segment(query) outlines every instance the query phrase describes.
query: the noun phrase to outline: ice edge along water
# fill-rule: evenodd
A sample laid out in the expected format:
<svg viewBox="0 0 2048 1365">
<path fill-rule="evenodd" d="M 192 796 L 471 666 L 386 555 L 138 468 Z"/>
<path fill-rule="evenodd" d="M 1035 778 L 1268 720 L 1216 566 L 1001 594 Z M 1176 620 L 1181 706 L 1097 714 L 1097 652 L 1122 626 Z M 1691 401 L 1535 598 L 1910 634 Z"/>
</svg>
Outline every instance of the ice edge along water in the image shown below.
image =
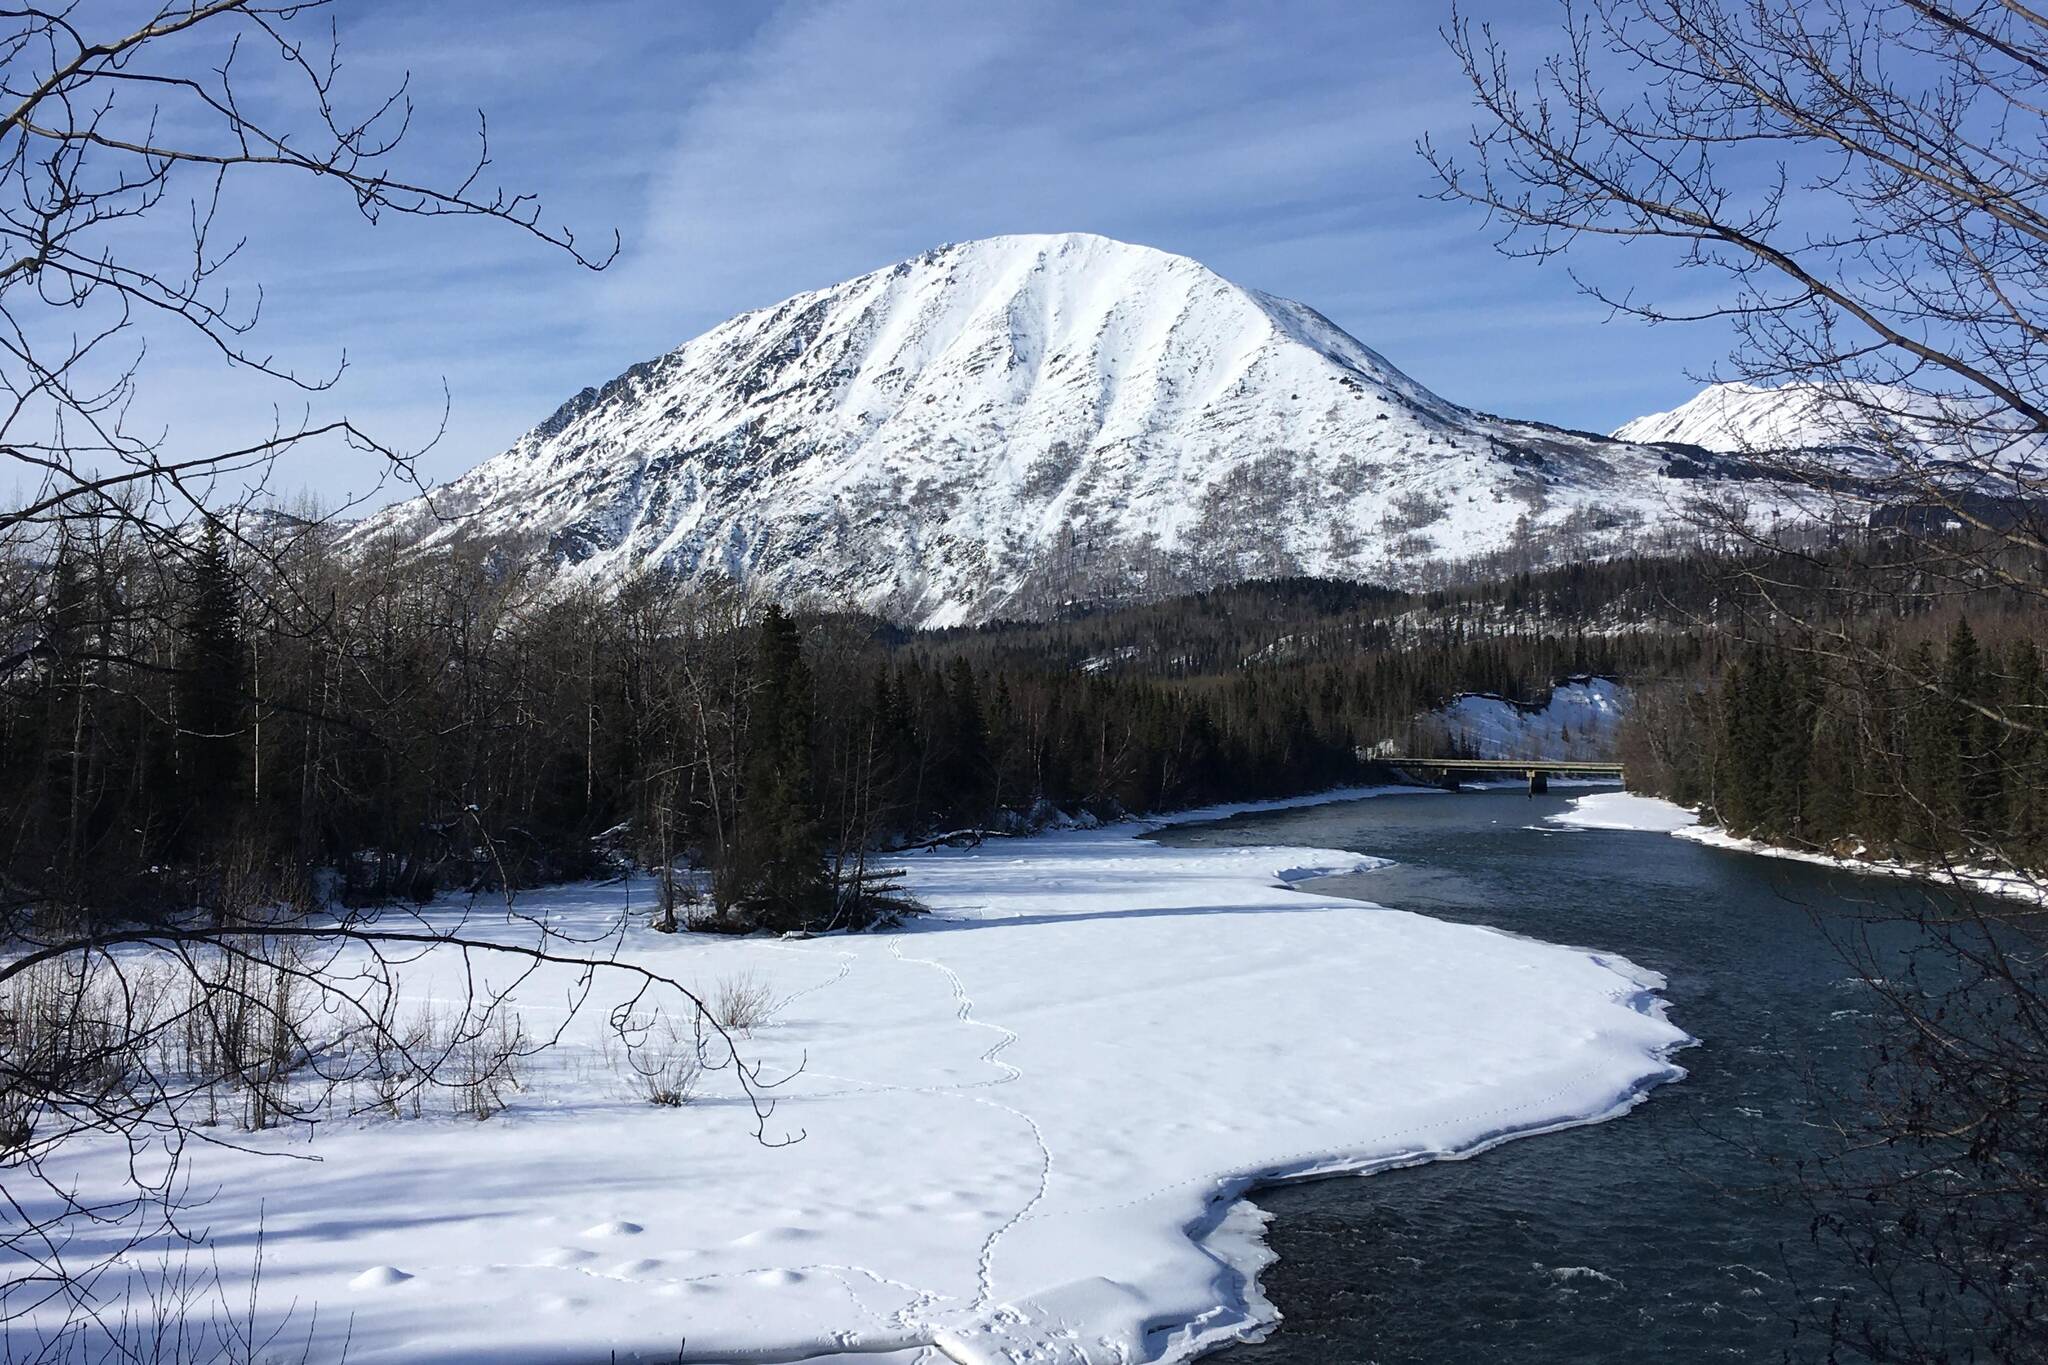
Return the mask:
<svg viewBox="0 0 2048 1365">
<path fill-rule="evenodd" d="M 1694 824 L 1670 831 L 1677 837 L 1718 849 L 1804 863 L 1860 876 L 1893 877 L 1938 884 L 1982 894 L 2048 904 L 2048 886 L 2018 874 L 1980 866 L 1960 865 L 1950 868 L 1909 864 L 1888 860 L 1841 856 L 1780 846 L 1735 835 L 1716 825 Z"/>
<path fill-rule="evenodd" d="M 1645 1054 L 1645 1069 L 1599 1108 L 1508 1123 L 1449 1143 L 1388 1151 L 1316 1152 L 1215 1178 L 1201 1215 L 1185 1224 L 1183 1233 L 1232 1277 L 1231 1295 L 1196 1315 L 1136 1322 L 1132 1333 L 1099 1335 L 1095 1343 L 1114 1354 L 1067 1354 L 1056 1339 L 1077 1337 L 1067 1295 L 1049 1295 L 1050 1303 L 1005 1306 L 990 1323 L 976 1323 L 963 1331 L 941 1331 L 928 1344 L 945 1358 L 966 1365 L 1004 1365 L 1025 1361 L 1186 1361 L 1234 1343 L 1263 1340 L 1281 1325 L 1281 1314 L 1263 1292 L 1259 1276 L 1276 1259 L 1263 1237 L 1268 1218 L 1250 1198 L 1260 1189 L 1318 1179 L 1359 1177 L 1436 1162 L 1474 1158 L 1512 1139 L 1550 1134 L 1606 1121 L 1630 1112 L 1659 1085 L 1684 1078 L 1685 1070 L 1670 1060 L 1673 1054 L 1698 1042 L 1669 1024 L 1668 1003 L 1658 995 L 1665 978 L 1613 955 L 1545 943 L 1507 930 L 1465 924 L 1457 926 L 1547 949 L 1577 954 L 1633 984 L 1622 998 L 1628 1008 L 1670 1030 L 1669 1038 Z M 1392 795 L 1444 794 L 1431 789 L 1396 785 L 1343 788 L 1296 797 L 1218 805 L 1144 819 L 1143 830 Z M 1277 886 L 1291 889 L 1324 876 L 1366 872 L 1394 865 L 1389 859 L 1338 851 L 1313 850 L 1334 859 L 1328 863 L 1277 868 L 1269 874 Z M 1122 1294 L 1097 1292 L 1075 1295 L 1084 1314 L 1103 1300 L 1120 1309 Z M 1519 781 L 1465 783 L 1468 789 L 1519 789 Z M 856 1357 L 832 1354 L 805 1358 L 814 1365 Z M 1259 854 L 1285 852 L 1285 846 L 1230 850 Z M 1405 915 L 1368 902 L 1353 902 L 1363 910 Z M 1637 826 L 1601 825 L 1588 828 L 1633 828 Z"/>
<path fill-rule="evenodd" d="M 1612 791 L 1575 799 L 1569 810 L 1548 816 L 1548 823 L 1575 828 L 1660 832 L 1716 849 L 1808 864 L 1858 876 L 1902 878 L 1958 887 L 1968 891 L 2039 903 L 2048 900 L 2048 893 L 2039 882 L 2013 873 L 1968 864 L 1945 868 L 1790 848 L 1734 835 L 1723 828 L 1702 822 L 1697 812 L 1661 799 Z"/>
<path fill-rule="evenodd" d="M 599 999 L 523 1100 L 489 1123 L 331 1123 L 311 1146 L 282 1134 L 250 1140 L 317 1160 L 313 1165 L 212 1148 L 194 1153 L 193 1179 L 221 1192 L 206 1209 L 231 1279 L 260 1219 L 265 1297 L 318 1311 L 314 1358 L 347 1339 L 351 1360 L 550 1361 L 622 1358 L 715 1361 L 947 1356 L 962 1363 L 1178 1361 L 1270 1330 L 1277 1316 L 1258 1291 L 1261 1216 L 1242 1199 L 1257 1184 L 1469 1156 L 1502 1140 L 1614 1117 L 1681 1072 L 1671 1055 L 1691 1040 L 1665 1017 L 1661 978 L 1621 959 L 1317 893 L 1301 879 L 1375 862 L 1342 850 L 1158 846 L 1125 824 L 910 856 L 910 886 L 934 911 L 893 934 L 788 941 L 629 934 L 624 951 L 701 986 L 732 969 L 758 971 L 786 1003 L 748 1046 L 774 1072 L 795 1071 L 770 1131 L 807 1134 L 797 1146 L 769 1151 L 750 1142 L 744 1107 L 715 1094 L 682 1111 L 659 1111 L 611 1086 L 597 1046 Z M 620 912 L 620 888 L 583 886 L 536 894 L 523 907 L 567 930 L 592 930 Z M 78 1155 L 84 1189 L 117 1183 L 126 1154 L 108 1147 Z M 537 978 L 516 997 L 532 1025 L 546 1026 L 563 982 Z M 409 989 L 450 993 L 461 964 L 427 960 L 407 970 Z M 1173 823 L 1376 794 L 1360 790 L 1187 813 Z"/>
</svg>

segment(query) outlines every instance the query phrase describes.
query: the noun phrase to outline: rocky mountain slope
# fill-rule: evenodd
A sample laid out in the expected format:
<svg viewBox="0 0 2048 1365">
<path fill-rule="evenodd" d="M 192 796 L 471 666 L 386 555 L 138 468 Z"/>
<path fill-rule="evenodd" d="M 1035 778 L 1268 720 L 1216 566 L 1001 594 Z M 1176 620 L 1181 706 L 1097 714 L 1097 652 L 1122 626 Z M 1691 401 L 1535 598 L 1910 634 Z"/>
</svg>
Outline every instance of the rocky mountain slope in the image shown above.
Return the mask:
<svg viewBox="0 0 2048 1365">
<path fill-rule="evenodd" d="M 1308 307 L 1246 289 L 1183 257 L 1085 234 L 1003 237 L 955 245 L 736 318 L 571 400 L 508 450 L 430 496 L 383 511 L 353 532 L 429 548 L 472 536 L 511 537 L 585 575 L 611 579 L 659 563 L 689 578 L 723 576 L 933 625 L 1044 613 L 1071 599 L 1127 596 L 1293 573 L 1417 584 L 1450 562 L 1502 552 L 1531 565 L 1620 548 L 1673 525 L 1679 505 L 1735 470 L 1704 452 L 1661 449 L 1480 414 L 1437 397 Z"/>
</svg>

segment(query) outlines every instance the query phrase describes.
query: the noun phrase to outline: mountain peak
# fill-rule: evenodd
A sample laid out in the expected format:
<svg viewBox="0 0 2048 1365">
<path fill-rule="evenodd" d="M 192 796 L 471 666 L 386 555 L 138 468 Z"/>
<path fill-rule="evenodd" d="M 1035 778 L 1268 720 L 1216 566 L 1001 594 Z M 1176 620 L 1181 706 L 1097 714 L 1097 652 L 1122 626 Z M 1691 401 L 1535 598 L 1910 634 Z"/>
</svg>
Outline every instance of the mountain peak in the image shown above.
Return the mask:
<svg viewBox="0 0 2048 1365">
<path fill-rule="evenodd" d="M 1071 231 L 1067 232 L 1003 234 L 942 244 L 910 260 L 924 260 L 953 256 L 1025 256 L 1043 259 L 1072 258 L 1100 260 L 1118 257 L 1142 258 L 1164 263 L 1176 263 L 1209 274 L 1208 267 L 1190 257 L 1145 244 L 1135 243 L 1091 232 Z"/>
<path fill-rule="evenodd" d="M 1819 455 L 1832 470 L 1881 477 L 1946 465 L 1961 475 L 1973 466 L 1992 480 L 1988 492 L 2007 492 L 1995 470 L 2031 470 L 2040 464 L 2046 444 L 2031 424 L 1982 397 L 1940 395 L 1920 388 L 1863 381 L 1822 384 L 1796 382 L 1773 386 L 1741 382 L 1713 383 L 1678 408 L 1633 419 L 1613 432 L 1615 439 L 1647 443 L 1674 443 L 1740 455 L 1795 451 Z"/>
<path fill-rule="evenodd" d="M 1061 251 L 1084 250 L 1112 252 L 1122 251 L 1146 253 L 1186 260 L 1191 259 L 1159 248 L 1085 231 L 997 234 L 991 236 L 942 244 L 926 254 L 939 254 L 957 251 Z"/>
<path fill-rule="evenodd" d="M 361 531 L 431 545 L 472 534 L 523 536 L 580 576 L 615 579 L 656 563 L 685 576 L 741 579 L 785 596 L 812 594 L 933 625 L 1047 611 L 1065 602 L 1297 573 L 1415 583 L 1442 562 L 1565 536 L 1583 553 L 1664 518 L 1666 455 L 1474 413 L 1437 397 L 1311 308 L 1232 283 L 1190 258 L 1085 232 L 1001 236 L 954 244 L 737 317 L 572 399 L 508 450 L 434 495 L 443 523 L 417 502 L 381 513 Z"/>
<path fill-rule="evenodd" d="M 1615 439 L 1651 443 L 1679 443 L 1724 452 L 1802 447 L 1827 443 L 1832 406 L 1814 387 L 1791 384 L 1775 387 L 1740 381 L 1713 382 L 1677 408 L 1632 419 L 1612 432 Z"/>
</svg>

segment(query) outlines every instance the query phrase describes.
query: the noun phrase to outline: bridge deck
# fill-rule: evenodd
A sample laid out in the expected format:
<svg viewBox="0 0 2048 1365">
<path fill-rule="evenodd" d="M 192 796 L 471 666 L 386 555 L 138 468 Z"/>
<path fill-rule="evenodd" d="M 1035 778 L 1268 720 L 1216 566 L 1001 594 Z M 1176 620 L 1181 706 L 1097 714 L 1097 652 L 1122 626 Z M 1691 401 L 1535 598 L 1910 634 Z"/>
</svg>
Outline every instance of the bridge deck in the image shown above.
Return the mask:
<svg viewBox="0 0 2048 1365">
<path fill-rule="evenodd" d="M 1380 760 L 1394 766 L 1424 767 L 1451 770 L 1523 771 L 1538 770 L 1553 772 L 1594 772 L 1621 775 L 1625 768 L 1618 762 L 1584 761 L 1529 758 L 1480 759 L 1468 758 L 1436 758 L 1409 756 L 1396 756 Z"/>
</svg>

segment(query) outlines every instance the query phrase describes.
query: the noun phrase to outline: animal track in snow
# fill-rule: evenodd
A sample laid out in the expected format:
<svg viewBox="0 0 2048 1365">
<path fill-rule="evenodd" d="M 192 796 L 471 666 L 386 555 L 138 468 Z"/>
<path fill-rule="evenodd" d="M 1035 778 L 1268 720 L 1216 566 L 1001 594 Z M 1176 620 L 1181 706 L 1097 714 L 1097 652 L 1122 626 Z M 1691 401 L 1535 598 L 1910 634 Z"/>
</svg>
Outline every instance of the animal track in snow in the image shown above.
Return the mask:
<svg viewBox="0 0 2048 1365">
<path fill-rule="evenodd" d="M 608 1274 L 616 1278 L 634 1279 L 647 1275 L 660 1268 L 664 1264 L 661 1260 L 653 1258 L 641 1258 L 624 1262 L 612 1268 Z"/>
<path fill-rule="evenodd" d="M 1053 1157 L 1040 1126 L 1030 1114 L 985 1096 L 963 1094 L 959 1097 L 1012 1115 L 1028 1127 L 1041 1159 L 1036 1188 L 1023 1205 L 986 1236 L 977 1258 L 978 1293 L 973 1309 L 984 1309 L 994 1298 L 993 1268 L 995 1252 L 1003 1237 L 1044 1200 L 1049 1189 Z M 973 1018 L 973 1000 L 960 976 L 948 965 L 935 959 L 904 957 L 898 938 L 890 940 L 890 953 L 900 961 L 928 966 L 942 973 L 949 981 L 955 1003 L 955 1016 L 960 1022 L 998 1033 L 998 1039 L 978 1060 L 1003 1072 L 1000 1077 L 974 1085 L 947 1089 L 969 1090 L 1004 1085 L 1023 1077 L 1023 1070 L 1001 1059 L 1001 1053 L 1018 1041 L 1019 1035 L 1009 1028 Z"/>
</svg>

